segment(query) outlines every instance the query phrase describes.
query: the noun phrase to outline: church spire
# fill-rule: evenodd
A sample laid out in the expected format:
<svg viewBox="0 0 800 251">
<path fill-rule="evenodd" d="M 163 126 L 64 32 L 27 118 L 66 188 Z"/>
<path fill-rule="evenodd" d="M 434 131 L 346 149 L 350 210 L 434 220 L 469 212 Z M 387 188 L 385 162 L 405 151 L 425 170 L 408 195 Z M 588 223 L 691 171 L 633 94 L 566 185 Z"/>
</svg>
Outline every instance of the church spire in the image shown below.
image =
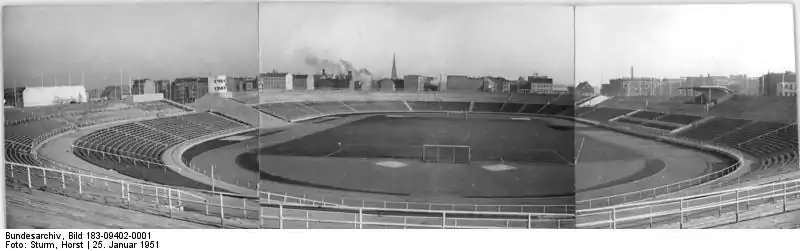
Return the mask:
<svg viewBox="0 0 800 251">
<path fill-rule="evenodd" d="M 393 79 L 397 79 L 396 63 L 395 55 L 393 52 L 392 72 L 391 77 Z"/>
</svg>

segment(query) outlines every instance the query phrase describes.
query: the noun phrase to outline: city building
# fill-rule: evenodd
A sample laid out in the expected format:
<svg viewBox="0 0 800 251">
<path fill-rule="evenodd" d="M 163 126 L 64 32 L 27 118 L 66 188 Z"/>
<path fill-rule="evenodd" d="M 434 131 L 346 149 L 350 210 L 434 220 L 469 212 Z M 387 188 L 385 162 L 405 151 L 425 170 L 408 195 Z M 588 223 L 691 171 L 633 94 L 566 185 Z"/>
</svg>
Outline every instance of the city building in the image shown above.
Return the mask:
<svg viewBox="0 0 800 251">
<path fill-rule="evenodd" d="M 165 94 L 165 98 L 183 104 L 192 103 L 209 92 L 209 77 L 186 77 L 184 78 L 177 78 L 173 80 L 170 86 L 169 95 Z"/>
<path fill-rule="evenodd" d="M 520 88 L 521 92 L 542 93 L 554 93 L 553 84 L 553 79 L 545 76 L 537 75 L 539 74 L 535 74 L 527 77 L 526 85 Z"/>
<path fill-rule="evenodd" d="M 796 74 L 792 72 L 788 72 L 781 73 L 770 73 L 766 74 L 759 78 L 759 88 L 758 92 L 760 96 L 779 96 L 780 91 L 778 85 L 781 83 L 796 83 Z"/>
<path fill-rule="evenodd" d="M 797 94 L 797 83 L 795 82 L 780 82 L 782 83 L 778 83 L 778 96 L 796 96 Z"/>
<path fill-rule="evenodd" d="M 605 91 L 606 95 L 615 96 L 656 96 L 660 95 L 661 83 L 661 79 L 640 77 L 638 78 L 623 78 L 611 79 L 609 82 L 609 87 Z"/>
<path fill-rule="evenodd" d="M 504 88 L 507 81 L 505 78 L 499 77 L 483 77 L 482 80 L 481 90 L 484 92 L 496 93 L 497 92 L 502 92 Z"/>
<path fill-rule="evenodd" d="M 394 92 L 396 89 L 394 80 L 386 78 L 387 79 L 382 79 L 377 81 L 376 86 L 373 88 L 379 90 L 377 91 L 386 92 Z"/>
<path fill-rule="evenodd" d="M 111 85 L 113 86 L 109 86 L 105 87 L 100 95 L 100 98 L 111 101 L 118 100 L 123 100 L 124 97 L 131 95 L 131 90 L 129 86 Z"/>
<path fill-rule="evenodd" d="M 132 80 L 131 89 L 131 94 L 133 95 L 148 94 L 157 93 L 154 81 L 149 79 L 134 79 Z"/>
<path fill-rule="evenodd" d="M 482 86 L 484 80 L 480 77 L 476 77 L 461 75 L 447 75 L 447 81 L 442 90 L 453 91 L 478 91 Z"/>
<path fill-rule="evenodd" d="M 293 78 L 291 73 L 283 73 L 275 71 L 268 73 L 261 73 L 258 78 L 259 89 L 272 89 L 293 90 Z"/>
<path fill-rule="evenodd" d="M 403 79 L 404 79 L 404 85 L 408 87 L 409 88 L 405 88 L 406 91 L 410 91 L 414 90 L 419 91 L 423 91 L 425 88 L 425 84 L 427 80 L 427 77 L 419 75 L 405 75 Z"/>
</svg>

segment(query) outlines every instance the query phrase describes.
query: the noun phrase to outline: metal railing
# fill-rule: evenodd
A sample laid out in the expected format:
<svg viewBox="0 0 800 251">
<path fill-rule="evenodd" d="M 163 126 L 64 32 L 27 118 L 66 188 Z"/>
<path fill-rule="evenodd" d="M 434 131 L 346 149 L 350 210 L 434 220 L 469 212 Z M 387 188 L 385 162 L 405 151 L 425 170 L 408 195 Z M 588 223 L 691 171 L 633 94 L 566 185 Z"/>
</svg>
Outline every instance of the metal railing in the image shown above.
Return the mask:
<svg viewBox="0 0 800 251">
<path fill-rule="evenodd" d="M 784 213 L 800 209 L 800 179 L 746 187 L 677 198 L 665 199 L 656 201 L 642 202 L 594 209 L 578 210 L 577 228 L 706 228 L 740 222 L 746 220 Z"/>
<path fill-rule="evenodd" d="M 259 204 L 257 197 L 173 187 L 169 186 L 147 184 L 67 171 L 9 162 L 5 162 L 7 184 L 24 184 L 29 190 L 38 189 L 44 190 L 55 189 L 60 189 L 64 195 L 80 197 L 93 196 L 102 197 L 105 204 L 133 210 L 156 214 L 181 220 L 185 220 L 201 218 L 205 223 L 220 227 L 255 228 Z M 155 213 L 152 206 L 147 205 L 155 205 Z"/>
<path fill-rule="evenodd" d="M 262 205 L 260 225 L 277 228 L 353 228 L 357 229 L 366 228 L 441 228 L 452 229 L 459 228 L 470 229 L 513 228 L 574 228 L 575 220 L 571 214 L 498 213 L 452 211 L 435 211 L 348 207 L 333 207 L 315 208 L 311 210 L 306 207 L 299 207 L 283 204 L 272 204 L 270 205 Z"/>
<path fill-rule="evenodd" d="M 196 219 L 200 216 L 202 222 L 219 227 L 260 228 L 266 227 L 285 228 L 305 227 L 310 228 L 343 228 L 342 224 L 349 228 L 361 228 L 365 226 L 379 226 L 401 228 L 572 228 L 576 224 L 572 214 L 504 213 L 410 210 L 371 208 L 362 208 L 328 205 L 309 206 L 275 203 L 261 203 L 256 197 L 140 183 L 23 164 L 7 162 L 5 166 L 8 178 L 14 183 L 22 183 L 30 189 L 60 189 L 65 192 L 71 192 L 78 196 L 103 196 L 105 204 L 151 213 L 153 209 L 143 210 L 140 203 L 155 205 L 156 214 L 181 220 Z"/>
</svg>

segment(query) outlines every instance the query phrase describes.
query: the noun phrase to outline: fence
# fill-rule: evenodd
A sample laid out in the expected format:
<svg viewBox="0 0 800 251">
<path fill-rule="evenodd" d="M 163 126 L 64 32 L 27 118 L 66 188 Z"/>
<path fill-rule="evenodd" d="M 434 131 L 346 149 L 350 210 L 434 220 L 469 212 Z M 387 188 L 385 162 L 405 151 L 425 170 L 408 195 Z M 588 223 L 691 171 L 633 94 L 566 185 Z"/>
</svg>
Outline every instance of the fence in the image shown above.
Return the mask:
<svg viewBox="0 0 800 251">
<path fill-rule="evenodd" d="M 740 167 L 743 156 L 737 155 L 737 162 L 725 168 L 703 175 L 689 179 L 669 184 L 643 190 L 603 197 L 577 201 L 576 205 L 579 210 L 584 209 L 588 209 L 611 206 L 650 198 L 655 198 L 658 196 L 672 193 L 689 188 L 691 188 L 717 180 L 734 172 Z M 722 149 L 730 149 L 723 146 L 713 146 L 713 148 Z M 708 146 L 708 144 L 702 144 Z"/>
<path fill-rule="evenodd" d="M 656 201 L 636 203 L 595 209 L 579 210 L 577 227 L 584 228 L 705 228 L 735 223 L 745 220 L 763 217 L 775 214 L 784 213 L 800 209 L 800 179 L 715 192 L 685 197 L 667 199 Z"/>
<path fill-rule="evenodd" d="M 71 194 L 78 197 L 101 197 L 106 204 L 134 210 L 157 214 L 171 218 L 187 220 L 200 218 L 204 223 L 222 227 L 257 228 L 256 221 L 258 214 L 258 199 L 254 196 L 249 197 L 235 194 L 204 191 L 140 183 L 109 178 L 17 163 L 5 162 L 7 176 L 12 182 L 25 184 L 29 189 L 60 189 L 65 196 Z"/>
<path fill-rule="evenodd" d="M 541 205 L 531 204 L 509 205 L 475 204 L 460 204 L 417 202 L 404 202 L 381 200 L 369 200 L 350 198 L 345 198 L 336 196 L 326 197 L 328 196 L 302 194 L 303 196 L 260 191 L 262 200 L 301 205 L 320 206 L 338 206 L 398 210 L 446 211 L 454 211 L 484 213 L 531 213 L 554 214 L 567 214 L 572 215 L 576 212 L 574 205 Z"/>
<path fill-rule="evenodd" d="M 497 213 L 450 211 L 434 211 L 345 207 L 310 208 L 283 204 L 274 204 L 266 205 L 262 204 L 260 225 L 282 229 L 289 228 L 353 228 L 357 229 L 368 228 L 398 228 L 402 229 L 415 228 L 442 228 L 447 229 L 464 228 L 482 229 L 501 228 L 574 228 L 575 220 L 571 214 Z"/>
<path fill-rule="evenodd" d="M 120 180 L 47 168 L 7 162 L 6 166 L 7 176 L 14 181 L 25 184 L 29 189 L 59 189 L 65 192 L 76 192 L 78 196 L 100 196 L 104 198 L 105 203 L 134 210 L 143 208 L 136 205 L 142 203 L 155 205 L 156 213 L 167 217 L 179 219 L 189 219 L 204 215 L 206 223 L 221 227 L 259 228 L 264 227 L 291 228 L 301 226 L 310 227 L 325 223 L 333 224 L 334 229 L 337 223 L 360 228 L 364 226 L 377 226 L 407 228 L 565 228 L 574 227 L 575 221 L 572 214 L 503 213 L 409 210 L 343 207 L 328 204 L 311 206 L 269 203 L 261 204 L 255 197 L 146 184 Z M 255 223 L 255 218 L 260 219 L 257 227 Z M 196 214 L 190 216 L 186 215 L 188 211 Z M 298 225 L 291 222 L 302 222 Z M 347 215 L 347 219 L 341 217 Z"/>
</svg>

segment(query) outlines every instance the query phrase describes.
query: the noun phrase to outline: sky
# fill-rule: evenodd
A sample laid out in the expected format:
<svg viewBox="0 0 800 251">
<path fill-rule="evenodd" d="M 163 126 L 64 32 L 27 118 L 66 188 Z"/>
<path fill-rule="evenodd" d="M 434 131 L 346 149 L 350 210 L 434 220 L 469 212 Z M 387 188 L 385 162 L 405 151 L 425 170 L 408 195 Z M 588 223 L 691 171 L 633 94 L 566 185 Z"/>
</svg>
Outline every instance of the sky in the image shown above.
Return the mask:
<svg viewBox="0 0 800 251">
<path fill-rule="evenodd" d="M 611 78 L 630 76 L 630 67 L 634 65 L 634 76 L 643 77 L 675 78 L 683 76 L 747 74 L 751 76 L 759 76 L 767 72 L 795 71 L 794 42 L 794 22 L 791 4 L 779 5 L 715 5 L 653 6 L 604 6 L 580 7 L 576 9 L 576 81 L 588 81 L 593 85 L 599 85 L 601 78 L 605 84 Z"/>
<path fill-rule="evenodd" d="M 258 27 L 257 4 L 253 3 L 193 4 L 133 4 L 7 7 L 3 9 L 4 86 L 11 87 L 16 82 L 18 86 L 40 86 L 44 75 L 44 85 L 65 85 L 69 83 L 71 71 L 73 84 L 80 84 L 82 72 L 87 89 L 120 83 L 120 69 L 126 84 L 128 77 L 152 78 L 157 79 L 191 76 L 226 75 L 257 75 Z"/>
<path fill-rule="evenodd" d="M 275 70 L 286 72 L 308 72 L 316 70 L 304 63 L 307 56 L 336 61 L 343 59 L 351 62 L 357 68 L 366 68 L 377 77 L 389 77 L 391 72 L 392 54 L 396 54 L 397 70 L 399 76 L 415 74 L 439 77 L 440 73 L 447 75 L 501 76 L 514 79 L 536 73 L 552 77 L 556 83 L 568 84 L 573 82 L 573 21 L 572 8 L 563 6 L 476 4 L 340 4 L 318 3 L 263 3 L 260 10 L 260 69 L 264 72 Z"/>
</svg>

